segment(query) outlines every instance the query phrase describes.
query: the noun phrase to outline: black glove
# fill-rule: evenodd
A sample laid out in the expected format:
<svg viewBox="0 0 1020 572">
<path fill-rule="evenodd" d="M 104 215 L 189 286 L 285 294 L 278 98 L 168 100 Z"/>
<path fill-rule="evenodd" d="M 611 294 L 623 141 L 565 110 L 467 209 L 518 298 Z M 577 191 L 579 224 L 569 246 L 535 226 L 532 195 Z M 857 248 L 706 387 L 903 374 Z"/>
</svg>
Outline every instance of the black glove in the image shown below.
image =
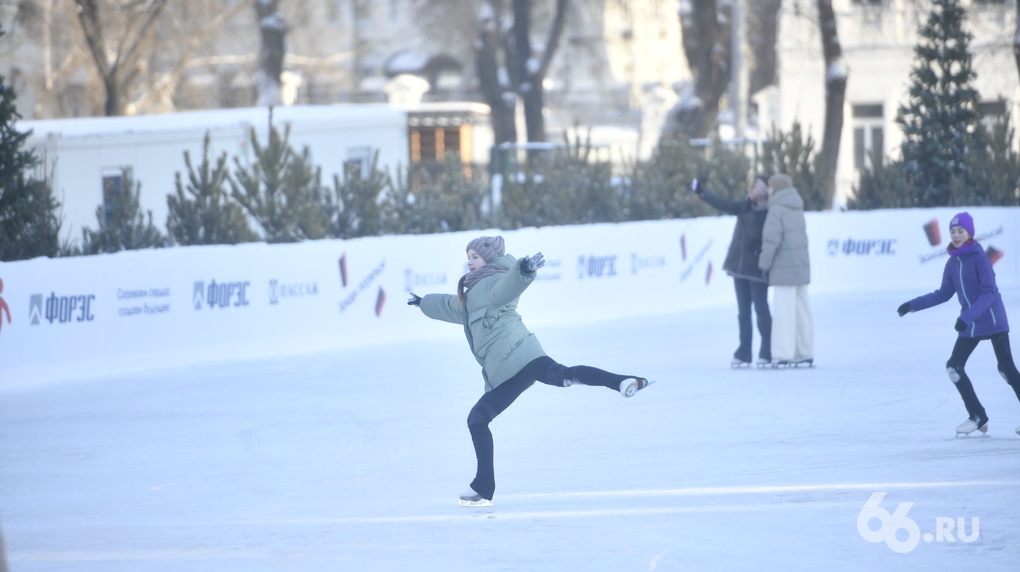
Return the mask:
<svg viewBox="0 0 1020 572">
<path fill-rule="evenodd" d="M 410 306 L 420 306 L 420 302 L 422 298 L 413 293 L 410 293 L 411 296 L 406 303 Z"/>
<path fill-rule="evenodd" d="M 698 178 L 694 178 L 689 185 L 689 189 L 696 194 L 701 195 L 704 190 L 700 184 Z"/>
<path fill-rule="evenodd" d="M 902 317 L 908 313 L 912 311 L 910 304 L 909 302 L 901 304 L 898 308 L 897 311 L 900 317 Z"/>
<path fill-rule="evenodd" d="M 530 274 L 535 272 L 540 268 L 544 266 L 545 262 L 542 253 L 540 252 L 532 256 L 523 258 L 520 265 L 522 272 Z"/>
<path fill-rule="evenodd" d="M 963 332 L 967 327 L 966 323 L 961 320 L 962 319 L 957 318 L 955 325 L 955 330 L 959 332 Z"/>
</svg>

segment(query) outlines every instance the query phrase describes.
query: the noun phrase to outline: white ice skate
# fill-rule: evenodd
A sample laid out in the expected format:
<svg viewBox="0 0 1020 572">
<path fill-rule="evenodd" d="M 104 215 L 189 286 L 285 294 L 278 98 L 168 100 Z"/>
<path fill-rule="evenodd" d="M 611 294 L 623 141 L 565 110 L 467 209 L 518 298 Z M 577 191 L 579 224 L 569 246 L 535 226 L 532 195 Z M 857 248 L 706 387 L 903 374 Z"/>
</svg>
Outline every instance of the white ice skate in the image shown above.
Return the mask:
<svg viewBox="0 0 1020 572">
<path fill-rule="evenodd" d="M 460 494 L 459 503 L 462 506 L 481 507 L 488 506 L 492 506 L 491 500 L 485 498 L 470 487 Z"/>
<path fill-rule="evenodd" d="M 957 426 L 956 435 L 959 438 L 968 436 L 975 431 L 979 431 L 983 434 L 980 436 L 987 436 L 988 424 L 988 418 L 981 419 L 969 418 Z"/>
<path fill-rule="evenodd" d="M 749 368 L 752 362 L 742 360 L 737 358 L 733 358 L 731 362 L 731 367 L 735 369 L 742 368 Z"/>
<path fill-rule="evenodd" d="M 813 358 L 796 358 L 792 360 L 776 360 L 772 362 L 772 367 L 777 369 L 794 368 L 798 368 L 803 367 L 810 368 L 814 367 L 813 362 Z"/>
<path fill-rule="evenodd" d="M 756 364 L 759 369 L 767 367 L 769 367 L 772 365 L 772 361 L 768 359 L 764 358 L 758 358 L 756 362 Z"/>
<path fill-rule="evenodd" d="M 645 388 L 653 382 L 644 378 L 632 377 L 623 380 L 620 384 L 620 393 L 624 398 L 631 397 L 640 390 Z"/>
</svg>

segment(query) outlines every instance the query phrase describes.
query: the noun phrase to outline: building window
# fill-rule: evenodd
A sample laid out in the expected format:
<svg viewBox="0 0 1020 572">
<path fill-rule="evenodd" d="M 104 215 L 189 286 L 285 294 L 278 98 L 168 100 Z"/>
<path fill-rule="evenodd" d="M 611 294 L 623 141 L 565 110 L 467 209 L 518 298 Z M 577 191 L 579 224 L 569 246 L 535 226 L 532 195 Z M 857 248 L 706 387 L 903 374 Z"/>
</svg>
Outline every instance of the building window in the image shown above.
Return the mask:
<svg viewBox="0 0 1020 572">
<path fill-rule="evenodd" d="M 369 178 L 373 156 L 373 149 L 369 146 L 348 147 L 347 154 L 347 158 L 344 162 L 344 169 L 345 173 L 353 171 L 359 173 L 363 180 Z"/>
<path fill-rule="evenodd" d="M 997 100 L 980 102 L 977 107 L 983 125 L 990 133 L 994 130 L 996 125 L 1003 121 L 1007 115 L 1007 107 L 1006 102 L 1002 99 Z"/>
<path fill-rule="evenodd" d="M 854 143 L 854 169 L 861 170 L 868 168 L 875 168 L 872 164 L 872 155 L 884 156 L 884 112 L 881 104 L 867 104 L 863 105 L 852 105 L 852 119 Z"/>
<path fill-rule="evenodd" d="M 411 163 L 419 163 L 442 162 L 448 158 L 454 158 L 466 163 L 473 160 L 471 155 L 472 135 L 470 126 L 466 124 L 441 126 L 429 125 L 425 126 L 421 125 L 413 126 L 409 133 L 409 148 Z"/>
<path fill-rule="evenodd" d="M 111 218 L 118 213 L 123 213 L 125 206 L 125 193 L 130 192 L 129 186 L 133 178 L 131 166 L 110 167 L 101 169 L 102 181 L 104 223 L 111 224 Z"/>
</svg>

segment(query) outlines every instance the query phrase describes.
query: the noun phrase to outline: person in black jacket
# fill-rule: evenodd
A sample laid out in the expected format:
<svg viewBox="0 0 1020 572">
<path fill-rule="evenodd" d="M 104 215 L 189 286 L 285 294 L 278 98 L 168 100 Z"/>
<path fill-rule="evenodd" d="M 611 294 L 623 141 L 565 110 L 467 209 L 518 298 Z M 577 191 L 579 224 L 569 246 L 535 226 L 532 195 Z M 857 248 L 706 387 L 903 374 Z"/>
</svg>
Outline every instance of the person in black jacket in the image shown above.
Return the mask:
<svg viewBox="0 0 1020 572">
<path fill-rule="evenodd" d="M 762 244 L 762 230 L 767 213 L 768 187 L 768 177 L 759 173 L 748 186 L 746 200 L 735 200 L 727 199 L 713 193 L 695 178 L 689 188 L 704 201 L 723 212 L 737 216 L 732 238 L 722 269 L 733 278 L 738 306 L 739 345 L 733 356 L 732 367 L 749 366 L 752 360 L 752 330 L 751 313 L 753 307 L 761 340 L 758 356 L 758 367 L 771 363 L 771 333 L 772 321 L 768 301 L 768 282 L 757 265 Z"/>
</svg>

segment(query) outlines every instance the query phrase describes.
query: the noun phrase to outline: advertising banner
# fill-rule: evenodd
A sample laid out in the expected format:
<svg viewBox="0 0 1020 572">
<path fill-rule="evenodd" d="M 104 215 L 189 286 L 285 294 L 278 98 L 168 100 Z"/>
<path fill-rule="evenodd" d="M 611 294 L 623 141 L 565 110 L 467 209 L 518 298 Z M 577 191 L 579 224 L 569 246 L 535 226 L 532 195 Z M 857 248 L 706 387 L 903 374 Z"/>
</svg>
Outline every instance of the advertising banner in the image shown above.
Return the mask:
<svg viewBox="0 0 1020 572">
<path fill-rule="evenodd" d="M 722 267 L 736 220 L 731 216 L 690 219 L 409 236 L 393 236 L 269 245 L 263 243 L 123 252 L 106 255 L 0 263 L 0 388 L 55 379 L 80 378 L 159 368 L 185 367 L 197 363 L 321 351 L 401 340 L 463 335 L 458 328 L 433 322 L 405 303 L 409 293 L 456 293 L 458 279 L 467 271 L 465 245 L 481 234 L 503 234 L 509 254 L 520 257 L 542 251 L 547 263 L 519 303 L 528 325 L 573 325 L 645 315 L 674 315 L 683 326 L 684 310 L 733 303 L 733 283 Z M 957 209 L 911 209 L 862 212 L 807 213 L 812 270 L 811 294 L 895 290 L 918 295 L 938 288 L 946 258 L 949 220 Z M 1016 285 L 1020 276 L 1020 208 L 971 208 L 978 238 L 993 261 L 999 285 Z M 1006 300 L 1006 308 L 1020 308 L 1020 300 Z"/>
</svg>

